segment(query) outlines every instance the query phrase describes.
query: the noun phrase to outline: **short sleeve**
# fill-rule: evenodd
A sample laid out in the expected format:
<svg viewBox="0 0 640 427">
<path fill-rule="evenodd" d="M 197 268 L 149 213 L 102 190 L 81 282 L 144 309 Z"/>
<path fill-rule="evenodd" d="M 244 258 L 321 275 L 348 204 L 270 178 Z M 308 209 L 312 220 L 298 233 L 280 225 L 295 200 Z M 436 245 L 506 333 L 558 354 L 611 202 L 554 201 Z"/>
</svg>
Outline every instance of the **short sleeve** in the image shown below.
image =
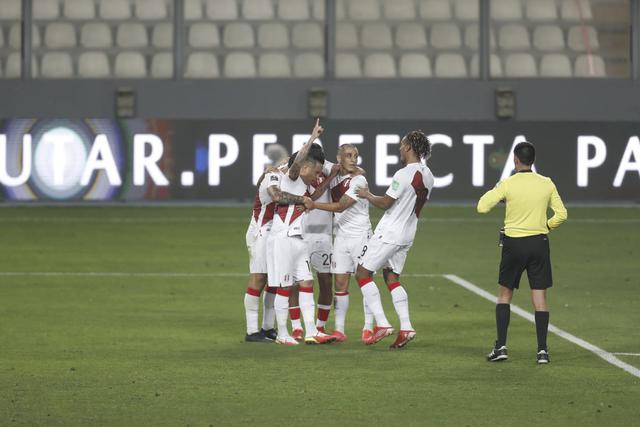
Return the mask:
<svg viewBox="0 0 640 427">
<path fill-rule="evenodd" d="M 367 186 L 367 182 L 365 176 L 359 175 L 352 178 L 348 188 L 345 194 L 351 198 L 357 201 L 359 199 L 356 193 L 357 190 Z"/>
<path fill-rule="evenodd" d="M 281 174 L 277 173 L 269 173 L 265 176 L 264 180 L 265 179 L 267 183 L 267 187 L 275 186 L 279 187 L 281 183 Z"/>
<path fill-rule="evenodd" d="M 398 199 L 403 192 L 406 188 L 408 183 L 402 169 L 395 173 L 393 177 L 392 182 L 387 191 L 386 194 L 394 199 Z"/>
<path fill-rule="evenodd" d="M 326 159 L 323 165 L 322 171 L 325 176 L 330 176 L 332 168 L 334 165 L 335 164 L 327 160 Z"/>
</svg>

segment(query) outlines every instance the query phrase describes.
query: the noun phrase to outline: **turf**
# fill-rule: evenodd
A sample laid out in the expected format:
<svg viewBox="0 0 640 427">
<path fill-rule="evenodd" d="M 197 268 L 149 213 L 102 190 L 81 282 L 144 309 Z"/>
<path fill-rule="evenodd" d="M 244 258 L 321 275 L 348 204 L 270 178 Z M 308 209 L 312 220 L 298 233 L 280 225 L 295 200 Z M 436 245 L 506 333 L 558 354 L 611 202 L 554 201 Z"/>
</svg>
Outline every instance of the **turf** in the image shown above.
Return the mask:
<svg viewBox="0 0 640 427">
<path fill-rule="evenodd" d="M 493 306 L 488 302 L 441 277 L 405 277 L 417 339 L 402 351 L 390 351 L 386 342 L 368 348 L 357 342 L 363 315 L 360 294 L 353 283 L 346 344 L 317 347 L 282 348 L 272 344 L 245 344 L 242 299 L 247 280 L 241 276 L 206 276 L 224 273 L 245 273 L 247 260 L 244 236 L 249 209 L 132 207 L 40 208 L 9 207 L 1 209 L 0 282 L 0 425 L 321 425 L 608 425 L 637 425 L 640 415 L 640 380 L 554 334 L 549 337 L 552 364 L 536 366 L 534 326 L 513 314 L 509 340 L 510 361 L 491 365 L 483 359 L 494 338 Z M 550 291 L 551 323 L 608 351 L 640 353 L 640 249 L 640 209 L 571 208 L 569 222 L 551 235 L 555 287 Z M 501 211 L 482 217 L 469 208 L 428 207 L 407 263 L 406 273 L 453 273 L 494 293 L 499 252 L 496 243 Z M 148 276 L 106 275 L 7 275 L 6 272 L 50 272 L 153 273 Z M 530 310 L 526 280 L 513 302 Z M 381 292 L 391 321 L 397 322 L 387 291 Z M 640 368 L 640 357 L 620 356 L 626 362 Z M 169 276 L 158 273 L 186 273 L 195 275 Z"/>
</svg>

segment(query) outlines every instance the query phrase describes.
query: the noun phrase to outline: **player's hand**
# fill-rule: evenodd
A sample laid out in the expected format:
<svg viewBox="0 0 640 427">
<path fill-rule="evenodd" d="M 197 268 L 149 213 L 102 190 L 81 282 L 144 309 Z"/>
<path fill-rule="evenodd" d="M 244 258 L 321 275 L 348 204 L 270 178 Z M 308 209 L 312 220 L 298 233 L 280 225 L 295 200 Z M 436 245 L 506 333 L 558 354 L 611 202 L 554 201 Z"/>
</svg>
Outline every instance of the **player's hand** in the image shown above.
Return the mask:
<svg viewBox="0 0 640 427">
<path fill-rule="evenodd" d="M 313 138 L 317 138 L 322 134 L 324 130 L 322 126 L 321 126 L 319 122 L 319 118 L 317 118 L 315 125 L 312 132 L 312 136 Z"/>
<path fill-rule="evenodd" d="M 315 207 L 314 201 L 310 198 L 305 196 L 304 199 L 304 206 L 308 212 L 314 209 Z"/>
<path fill-rule="evenodd" d="M 356 188 L 355 192 L 358 197 L 361 198 L 367 199 L 369 195 L 370 195 L 368 186 L 364 185 L 366 186 Z"/>
<path fill-rule="evenodd" d="M 330 177 L 334 177 L 337 176 L 340 170 L 340 165 L 338 164 L 334 164 L 331 169 L 330 176 Z"/>
</svg>

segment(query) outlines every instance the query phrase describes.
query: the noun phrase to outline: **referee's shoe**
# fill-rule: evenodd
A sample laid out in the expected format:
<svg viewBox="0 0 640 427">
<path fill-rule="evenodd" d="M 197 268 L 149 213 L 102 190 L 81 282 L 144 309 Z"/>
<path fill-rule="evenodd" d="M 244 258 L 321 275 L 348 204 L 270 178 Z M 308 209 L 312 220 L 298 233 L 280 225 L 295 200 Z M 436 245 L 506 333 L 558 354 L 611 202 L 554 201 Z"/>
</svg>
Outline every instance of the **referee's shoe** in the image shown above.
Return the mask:
<svg viewBox="0 0 640 427">
<path fill-rule="evenodd" d="M 497 341 L 496 344 L 492 350 L 487 356 L 487 360 L 490 362 L 497 362 L 504 361 L 508 359 L 508 356 L 507 347 L 503 345 L 499 347 L 497 345 Z"/>
</svg>

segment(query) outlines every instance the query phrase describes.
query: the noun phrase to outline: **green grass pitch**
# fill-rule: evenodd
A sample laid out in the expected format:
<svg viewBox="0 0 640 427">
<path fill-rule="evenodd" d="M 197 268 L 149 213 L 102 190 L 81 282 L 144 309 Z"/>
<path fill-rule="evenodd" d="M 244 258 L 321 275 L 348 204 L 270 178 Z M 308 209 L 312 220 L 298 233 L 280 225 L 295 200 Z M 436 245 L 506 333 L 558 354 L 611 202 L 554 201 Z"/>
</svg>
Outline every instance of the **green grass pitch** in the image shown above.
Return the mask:
<svg viewBox="0 0 640 427">
<path fill-rule="evenodd" d="M 510 361 L 489 365 L 484 358 L 495 338 L 493 304 L 441 277 L 405 277 L 403 281 L 409 294 L 412 319 L 419 336 L 403 351 L 388 350 L 391 338 L 369 348 L 358 341 L 362 320 L 361 294 L 353 280 L 351 286 L 351 306 L 347 321 L 348 343 L 331 346 L 284 348 L 271 344 L 244 344 L 243 294 L 246 286 L 247 257 L 244 238 L 250 208 L 88 207 L 4 207 L 0 211 L 0 425 L 128 425 L 214 426 L 225 425 L 523 425 L 640 425 L 640 379 L 585 350 L 552 334 L 549 339 L 552 362 L 548 367 L 535 365 L 535 327 L 513 314 L 509 337 Z M 550 235 L 555 285 L 550 292 L 551 323 L 610 352 L 640 353 L 640 210 L 619 208 L 571 208 L 568 222 Z M 427 206 L 405 269 L 407 274 L 453 273 L 495 294 L 499 250 L 496 243 L 502 212 L 480 217 L 472 208 Z M 513 303 L 532 310 L 526 278 Z M 388 294 L 378 280 L 388 317 L 399 326 Z M 623 361 L 640 368 L 640 356 L 619 356 Z M 88 273 L 56 276 L 50 272 Z"/>
</svg>

